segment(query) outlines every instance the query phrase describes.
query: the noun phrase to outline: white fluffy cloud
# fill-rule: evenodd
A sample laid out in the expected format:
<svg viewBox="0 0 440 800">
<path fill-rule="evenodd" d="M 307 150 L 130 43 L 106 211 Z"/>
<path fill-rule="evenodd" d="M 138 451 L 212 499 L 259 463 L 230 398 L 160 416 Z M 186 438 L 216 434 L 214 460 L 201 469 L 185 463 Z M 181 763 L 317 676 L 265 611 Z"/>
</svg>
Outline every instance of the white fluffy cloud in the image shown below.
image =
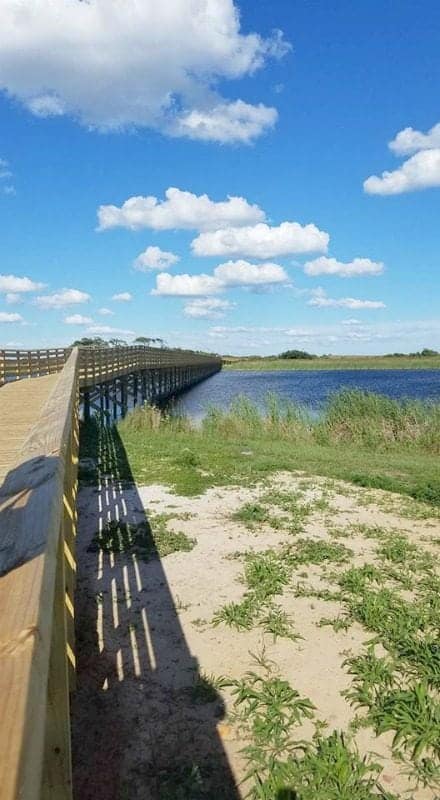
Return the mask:
<svg viewBox="0 0 440 800">
<path fill-rule="evenodd" d="M 409 155 L 420 150 L 440 148 L 440 122 L 431 128 L 426 134 L 410 127 L 408 127 L 398 133 L 395 138 L 389 143 L 389 147 L 396 155 Z"/>
<path fill-rule="evenodd" d="M 268 263 L 256 265 L 243 260 L 225 262 L 215 267 L 213 275 L 201 274 L 196 275 L 180 274 L 173 276 L 168 273 L 162 273 L 157 276 L 156 287 L 151 293 L 155 295 L 170 296 L 184 296 L 200 297 L 218 294 L 227 289 L 236 287 L 260 289 L 287 282 L 289 277 L 283 268 L 276 264 Z"/>
<path fill-rule="evenodd" d="M 256 265 L 243 260 L 236 261 L 228 261 L 216 267 L 214 271 L 214 275 L 220 282 L 223 288 L 267 286 L 275 284 L 284 283 L 288 281 L 288 276 L 284 268 L 279 265 L 271 263 L 265 263 L 260 265 Z"/>
<path fill-rule="evenodd" d="M 244 198 L 231 196 L 225 201 L 215 202 L 205 194 L 198 196 L 190 192 L 171 187 L 165 191 L 165 200 L 160 200 L 154 196 L 138 196 L 127 199 L 121 207 L 113 205 L 101 205 L 98 210 L 99 231 L 116 227 L 122 227 L 134 230 L 144 228 L 159 230 L 175 229 L 212 230 L 224 226 L 239 226 L 251 224 L 265 218 L 264 212 L 256 205 L 249 204 Z"/>
<path fill-rule="evenodd" d="M 228 301 L 216 298 L 204 298 L 200 299 L 194 299 L 184 305 L 184 315 L 191 318 L 214 319 L 222 318 L 226 312 L 235 306 L 235 304 Z"/>
<path fill-rule="evenodd" d="M 161 250 L 158 246 L 149 246 L 136 258 L 133 265 L 136 270 L 146 272 L 153 270 L 165 271 L 180 260 L 178 256 L 171 252 Z"/>
<path fill-rule="evenodd" d="M 308 305 L 319 307 L 334 307 L 347 308 L 355 310 L 366 309 L 377 309 L 386 307 L 382 301 L 363 300 L 349 297 L 336 299 L 328 297 L 323 288 L 319 287 L 311 291 L 312 296 L 308 303 Z"/>
<path fill-rule="evenodd" d="M 217 294 L 222 288 L 220 281 L 213 276 L 205 274 L 192 275 L 186 274 L 180 274 L 173 276 L 168 273 L 161 273 L 157 275 L 156 284 L 156 288 L 152 290 L 152 295 L 167 296 L 193 297 Z"/>
<path fill-rule="evenodd" d="M 421 150 L 406 161 L 397 169 L 393 171 L 384 171 L 381 176 L 370 176 L 364 183 L 364 189 L 368 194 L 391 195 L 440 186 L 440 148 L 428 150 Z"/>
<path fill-rule="evenodd" d="M 364 191 L 370 194 L 390 195 L 436 187 L 440 187 L 440 122 L 429 130 L 426 134 L 409 127 L 399 132 L 389 144 L 389 148 L 397 155 L 413 155 L 405 161 L 396 169 L 392 171 L 384 171 L 380 176 L 372 175 L 364 181 Z"/>
<path fill-rule="evenodd" d="M 89 0 L 85 3 L 78 0 L 3 0 L 0 34 L 0 87 L 11 96 L 17 98 L 38 117 L 71 115 L 83 124 L 103 130 L 148 126 L 168 133 L 223 142 L 247 141 L 257 136 L 273 124 L 273 110 L 244 103 L 242 108 L 221 98 L 215 90 L 220 79 L 232 80 L 251 75 L 271 57 L 281 58 L 288 48 L 279 31 L 267 40 L 255 33 L 241 34 L 238 9 L 232 0 L 168 0 L 160 4 L 155 0 Z"/>
<path fill-rule="evenodd" d="M 263 104 L 253 105 L 238 100 L 230 103 L 220 103 L 211 109 L 199 110 L 201 109 L 192 110 L 177 119 L 174 129 L 177 135 L 182 135 L 194 139 L 205 141 L 215 140 L 223 144 L 234 142 L 247 144 L 275 125 L 278 115 L 275 108 L 264 106 Z"/>
<path fill-rule="evenodd" d="M 91 299 L 90 295 L 82 291 L 75 289 L 63 289 L 58 292 L 47 295 L 35 297 L 34 304 L 43 309 L 54 309 L 66 307 L 73 305 L 81 304 L 87 302 Z"/>
<path fill-rule="evenodd" d="M 36 282 L 27 277 L 20 277 L 10 274 L 8 275 L 4 274 L 0 274 L 0 293 L 11 294 L 16 294 L 32 292 L 40 290 L 44 287 L 43 283 Z"/>
<path fill-rule="evenodd" d="M 285 221 L 278 226 L 272 227 L 263 222 L 239 228 L 229 226 L 215 230 L 202 233 L 192 241 L 192 247 L 194 254 L 198 256 L 243 256 L 254 257 L 263 259 L 286 255 L 310 252 L 326 252 L 329 240 L 329 234 L 319 230 L 313 223 L 302 226 L 298 223 Z"/>
<path fill-rule="evenodd" d="M 119 302 L 129 302 L 132 300 L 132 296 L 130 292 L 120 292 L 122 293 L 117 293 L 113 295 L 111 299 L 114 301 Z"/>
<path fill-rule="evenodd" d="M 383 272 L 384 266 L 382 262 L 376 262 L 366 258 L 355 258 L 350 262 L 341 262 L 334 258 L 330 258 L 323 256 L 304 264 L 304 272 L 310 276 L 325 275 L 336 275 L 342 277 L 353 277 L 363 275 L 377 275 Z"/>
<path fill-rule="evenodd" d="M 75 314 L 66 316 L 64 320 L 65 324 L 74 325 L 89 325 L 93 323 L 92 318 L 78 314 Z"/>
<path fill-rule="evenodd" d="M 102 316 L 110 316 L 114 315 L 115 312 L 105 307 L 102 307 L 98 309 L 98 314 L 100 314 Z"/>
<path fill-rule="evenodd" d="M 22 322 L 23 320 L 22 316 L 19 313 L 0 312 L 0 323 L 7 323 Z"/>
</svg>

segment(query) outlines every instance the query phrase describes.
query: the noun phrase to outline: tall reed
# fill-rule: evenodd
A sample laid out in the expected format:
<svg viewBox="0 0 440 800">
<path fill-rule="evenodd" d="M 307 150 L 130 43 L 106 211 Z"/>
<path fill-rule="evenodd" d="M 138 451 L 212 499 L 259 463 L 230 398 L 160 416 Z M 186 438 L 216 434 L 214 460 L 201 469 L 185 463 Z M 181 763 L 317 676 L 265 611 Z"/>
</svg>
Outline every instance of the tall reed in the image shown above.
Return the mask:
<svg viewBox="0 0 440 800">
<path fill-rule="evenodd" d="M 273 394 L 267 394 L 263 411 L 246 396 L 239 396 L 232 401 L 228 409 L 223 409 L 213 406 L 208 409 L 200 428 L 196 428 L 187 417 L 169 414 L 147 405 L 135 409 L 120 424 L 126 431 L 182 432 L 231 440 L 265 439 L 308 442 L 324 445 L 354 445 L 364 449 L 385 450 L 408 450 L 415 448 L 421 452 L 440 453 L 440 404 L 409 400 L 398 401 L 374 393 L 355 390 L 344 390 L 332 396 L 319 417 L 314 417 L 298 404 Z"/>
</svg>

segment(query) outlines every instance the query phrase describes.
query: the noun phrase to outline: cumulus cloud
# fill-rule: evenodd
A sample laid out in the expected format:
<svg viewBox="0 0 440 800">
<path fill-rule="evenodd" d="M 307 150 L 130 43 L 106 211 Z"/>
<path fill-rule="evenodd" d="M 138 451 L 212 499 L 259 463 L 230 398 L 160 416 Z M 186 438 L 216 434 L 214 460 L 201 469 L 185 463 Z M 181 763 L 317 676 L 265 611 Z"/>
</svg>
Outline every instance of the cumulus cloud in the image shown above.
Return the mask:
<svg viewBox="0 0 440 800">
<path fill-rule="evenodd" d="M 153 270 L 165 271 L 180 260 L 178 256 L 171 252 L 161 250 L 158 246 L 149 246 L 140 254 L 136 258 L 133 265 L 136 270 L 146 272 Z"/>
<path fill-rule="evenodd" d="M 156 287 L 151 293 L 155 295 L 172 296 L 203 296 L 217 294 L 229 288 L 241 287 L 251 289 L 259 289 L 287 282 L 289 277 L 283 268 L 276 264 L 268 263 L 256 265 L 243 260 L 225 262 L 215 267 L 213 275 L 201 274 L 196 275 L 182 274 L 173 276 L 168 273 L 162 273 L 157 276 Z"/>
<path fill-rule="evenodd" d="M 102 130 L 148 126 L 172 135 L 223 142 L 246 142 L 256 137 L 273 124 L 275 111 L 260 105 L 251 106 L 244 101 L 225 101 L 215 90 L 221 80 L 240 79 L 262 67 L 270 57 L 281 58 L 289 48 L 279 31 L 266 39 L 255 33 L 241 34 L 238 10 L 233 0 L 170 0 L 162 4 L 151 0 L 89 0 L 85 3 L 78 0 L 34 0 L 25 4 L 18 0 L 3 0 L 0 36 L 0 71 L 3 90 L 20 101 L 34 114 L 40 117 L 70 115 L 85 125 Z"/>
<path fill-rule="evenodd" d="M 420 150 L 440 148 L 440 123 L 436 123 L 426 134 L 410 127 L 408 127 L 398 133 L 395 138 L 389 143 L 389 147 L 396 155 L 409 155 Z"/>
<path fill-rule="evenodd" d="M 308 303 L 308 305 L 319 307 L 336 307 L 354 309 L 377 309 L 386 307 L 382 301 L 363 300 L 349 297 L 336 299 L 328 297 L 324 289 L 319 287 L 311 291 L 312 296 Z"/>
<path fill-rule="evenodd" d="M 298 223 L 285 221 L 278 226 L 272 227 L 263 222 L 238 228 L 230 226 L 211 231 L 203 232 L 192 241 L 192 250 L 196 256 L 245 256 L 263 259 L 286 255 L 310 252 L 326 252 L 329 240 L 329 234 L 319 230 L 313 223 L 302 226 Z"/>
<path fill-rule="evenodd" d="M 426 134 L 408 127 L 398 133 L 395 138 L 389 144 L 389 148 L 397 155 L 412 155 L 395 170 L 383 172 L 380 176 L 372 175 L 364 181 L 364 189 L 368 194 L 390 195 L 436 187 L 440 186 L 440 122 L 429 130 Z"/>
<path fill-rule="evenodd" d="M 192 110 L 176 119 L 174 130 L 175 134 L 204 141 L 213 140 L 223 144 L 233 142 L 249 144 L 267 130 L 274 126 L 278 117 L 277 109 L 260 104 L 254 105 L 238 100 L 230 103 L 221 103 L 210 109 L 202 110 Z"/>
<path fill-rule="evenodd" d="M 35 297 L 34 304 L 43 309 L 56 309 L 84 303 L 89 301 L 91 298 L 89 294 L 76 289 L 63 289 L 58 292 L 46 295 Z"/>
<path fill-rule="evenodd" d="M 93 323 L 93 319 L 89 317 L 78 314 L 74 314 L 72 315 L 66 316 L 64 320 L 65 324 L 74 325 L 89 325 Z"/>
<path fill-rule="evenodd" d="M 114 315 L 115 312 L 105 307 L 102 307 L 98 309 L 98 314 L 100 314 L 102 316 L 109 316 Z"/>
<path fill-rule="evenodd" d="M 131 337 L 135 335 L 134 331 L 111 326 L 95 324 L 91 326 L 87 329 L 87 332 L 93 335 L 106 336 L 104 335 L 113 336 L 118 336 Z"/>
<path fill-rule="evenodd" d="M 22 322 L 23 320 L 22 316 L 19 313 L 0 312 L 0 323 L 7 323 Z"/>
<path fill-rule="evenodd" d="M 0 293 L 11 294 L 17 295 L 21 293 L 26 293 L 40 290 L 45 287 L 43 283 L 36 282 L 27 277 L 20 277 L 10 274 L 8 275 L 4 274 L 0 274 Z"/>
<path fill-rule="evenodd" d="M 256 265 L 243 260 L 229 261 L 219 265 L 214 270 L 214 275 L 220 282 L 224 288 L 266 286 L 288 282 L 288 276 L 284 268 L 279 265 L 271 263 L 265 263 L 260 265 Z"/>
<path fill-rule="evenodd" d="M 117 293 L 113 295 L 111 299 L 114 301 L 119 302 L 129 302 L 132 300 L 132 296 L 130 292 L 120 292 L 122 293 Z"/>
<path fill-rule="evenodd" d="M 211 230 L 224 226 L 243 226 L 265 219 L 265 213 L 256 205 L 251 205 L 242 197 L 229 196 L 225 201 L 215 202 L 205 194 L 198 196 L 190 192 L 171 187 L 165 191 L 165 200 L 160 200 L 154 196 L 139 196 L 128 198 L 121 207 L 113 205 L 101 205 L 98 210 L 99 231 L 116 227 L 122 227 L 134 230 L 145 228 L 156 230 L 178 229 Z"/>
<path fill-rule="evenodd" d="M 195 299 L 185 304 L 184 309 L 184 315 L 191 318 L 212 319 L 222 318 L 226 312 L 235 306 L 235 304 L 228 301 L 216 298 L 204 298 L 202 299 Z"/>
<path fill-rule="evenodd" d="M 368 194 L 391 195 L 400 194 L 406 192 L 436 187 L 440 186 L 440 148 L 419 151 L 406 161 L 397 169 L 393 171 L 384 171 L 381 176 L 370 176 L 364 183 L 364 189 Z"/>
<path fill-rule="evenodd" d="M 310 276 L 325 275 L 336 275 L 342 277 L 352 277 L 364 275 L 377 275 L 383 272 L 384 266 L 382 262 L 376 262 L 366 258 L 355 258 L 350 262 L 341 262 L 334 258 L 330 258 L 323 256 L 304 264 L 304 272 Z"/>
<path fill-rule="evenodd" d="M 222 288 L 221 282 L 213 276 L 205 274 L 192 275 L 186 274 L 180 274 L 173 276 L 168 273 L 160 273 L 156 279 L 156 286 L 151 293 L 160 296 L 170 296 L 193 297 L 217 294 Z"/>
</svg>

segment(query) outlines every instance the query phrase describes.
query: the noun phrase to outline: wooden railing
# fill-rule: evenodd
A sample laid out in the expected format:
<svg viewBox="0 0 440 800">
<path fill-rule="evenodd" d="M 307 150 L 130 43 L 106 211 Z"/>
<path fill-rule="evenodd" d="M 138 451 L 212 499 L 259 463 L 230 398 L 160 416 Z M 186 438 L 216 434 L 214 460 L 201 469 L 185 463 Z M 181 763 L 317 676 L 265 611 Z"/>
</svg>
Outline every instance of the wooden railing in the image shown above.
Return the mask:
<svg viewBox="0 0 440 800">
<path fill-rule="evenodd" d="M 36 377 L 61 371 L 71 352 L 71 348 L 54 348 L 43 350 L 12 350 L 8 349 L 0 350 L 0 386 L 10 381 L 25 378 Z"/>
<path fill-rule="evenodd" d="M 147 369 L 158 369 L 179 366 L 190 366 L 208 364 L 221 365 L 221 357 L 197 353 L 191 351 L 131 346 L 132 347 L 79 348 L 79 383 L 82 388 L 94 385 L 129 373 Z M 70 347 L 62 349 L 34 350 L 0 350 L 0 386 L 11 381 L 25 378 L 36 377 L 61 371 L 72 351 Z"/>
<path fill-rule="evenodd" d="M 69 716 L 69 692 L 74 674 L 73 617 L 73 599 L 75 572 L 74 542 L 76 521 L 76 493 L 78 446 L 78 351 L 73 349 L 55 386 L 23 447 L 16 464 L 9 472 L 0 492 L 0 605 L 1 613 L 0 636 L 0 795 L 3 800 L 69 800 L 71 796 L 71 770 Z M 49 356 L 44 368 L 51 371 L 53 363 Z"/>
</svg>

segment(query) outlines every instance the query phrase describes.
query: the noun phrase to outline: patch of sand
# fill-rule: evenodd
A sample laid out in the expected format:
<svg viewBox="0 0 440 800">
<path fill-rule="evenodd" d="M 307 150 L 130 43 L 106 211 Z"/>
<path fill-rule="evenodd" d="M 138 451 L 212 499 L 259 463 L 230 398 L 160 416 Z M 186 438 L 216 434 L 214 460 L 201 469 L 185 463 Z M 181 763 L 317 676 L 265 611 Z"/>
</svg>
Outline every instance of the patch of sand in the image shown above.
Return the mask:
<svg viewBox="0 0 440 800">
<path fill-rule="evenodd" d="M 346 632 L 317 626 L 322 617 L 335 617 L 342 611 L 339 602 L 296 596 L 291 586 L 276 601 L 292 616 L 301 639 L 294 641 L 264 635 L 259 627 L 243 632 L 210 624 L 214 614 L 224 603 L 241 600 L 245 589 L 240 580 L 242 561 L 236 554 L 275 548 L 292 539 L 291 535 L 263 526 L 251 531 L 230 516 L 247 501 L 256 500 L 271 487 L 294 492 L 306 477 L 282 472 L 254 489 L 211 489 L 198 498 L 178 497 L 162 485 L 127 487 L 110 480 L 101 488 L 82 488 L 79 494 L 78 573 L 76 611 L 77 631 L 78 687 L 74 696 L 72 713 L 75 792 L 77 800 L 159 800 L 193 796 L 176 794 L 176 787 L 197 785 L 199 768 L 205 782 L 205 796 L 217 800 L 237 800 L 246 794 L 241 784 L 245 771 L 240 732 L 227 717 L 232 708 L 230 690 L 222 689 L 213 703 L 194 702 L 193 688 L 198 674 L 240 678 L 256 665 L 251 655 L 264 649 L 281 676 L 316 705 L 318 718 L 328 722 L 329 729 L 346 729 L 355 714 L 341 694 L 351 683 L 342 663 L 347 653 L 357 654 L 369 637 L 359 625 L 353 624 Z M 308 478 L 303 501 L 313 501 L 325 490 L 331 509 L 314 512 L 306 522 L 304 536 L 343 543 L 354 551 L 353 564 L 371 560 L 375 542 L 357 534 L 347 539 L 331 539 L 328 528 L 364 523 L 402 530 L 429 549 L 426 540 L 440 533 L 438 522 L 406 519 L 384 511 L 377 492 L 378 504 L 360 504 L 365 491 L 340 483 Z M 94 533 L 109 520 L 144 521 L 152 513 L 191 514 L 191 518 L 171 520 L 170 527 L 197 540 L 194 549 L 145 562 L 132 555 L 88 551 Z M 398 795 L 408 790 L 407 780 L 390 754 L 391 736 L 375 737 L 368 728 L 356 736 L 361 753 L 378 753 L 384 760 L 382 780 L 388 790 Z M 308 586 L 326 588 L 318 569 L 306 565 L 307 577 L 294 579 Z M 431 790 L 419 789 L 411 794 L 417 800 L 433 799 Z"/>
</svg>

